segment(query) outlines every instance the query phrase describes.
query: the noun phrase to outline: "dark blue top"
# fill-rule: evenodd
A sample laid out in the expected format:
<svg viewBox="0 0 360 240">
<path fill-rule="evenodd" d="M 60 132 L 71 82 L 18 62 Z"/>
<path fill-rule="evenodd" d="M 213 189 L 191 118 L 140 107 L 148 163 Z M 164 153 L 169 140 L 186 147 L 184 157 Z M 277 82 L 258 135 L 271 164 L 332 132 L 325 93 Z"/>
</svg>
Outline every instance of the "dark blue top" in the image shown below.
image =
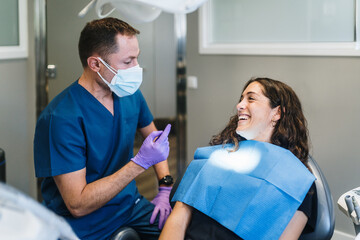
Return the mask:
<svg viewBox="0 0 360 240">
<path fill-rule="evenodd" d="M 45 178 L 42 185 L 42 193 L 45 205 L 56 213 L 65 217 L 79 237 L 83 239 L 100 239 L 104 236 L 114 231 L 127 220 L 139 195 L 134 181 L 130 182 L 126 188 L 100 209 L 90 214 L 80 218 L 73 218 L 67 209 L 52 177 L 58 175 L 76 171 L 86 167 L 86 182 L 90 183 L 113 173 L 128 163 L 133 154 L 133 144 L 136 130 L 147 126 L 153 121 L 153 117 L 140 90 L 130 96 L 120 98 L 113 94 L 114 102 L 114 116 L 109 112 L 99 101 L 76 81 L 51 101 L 41 114 L 37 122 L 34 140 L 34 156 L 36 176 Z"/>
</svg>

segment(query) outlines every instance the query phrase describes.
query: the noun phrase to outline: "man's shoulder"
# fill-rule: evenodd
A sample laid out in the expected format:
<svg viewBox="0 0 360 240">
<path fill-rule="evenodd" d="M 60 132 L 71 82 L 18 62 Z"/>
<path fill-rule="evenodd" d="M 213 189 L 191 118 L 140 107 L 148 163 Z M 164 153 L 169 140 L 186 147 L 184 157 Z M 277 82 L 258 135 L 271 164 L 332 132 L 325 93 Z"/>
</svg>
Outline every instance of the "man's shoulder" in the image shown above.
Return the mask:
<svg viewBox="0 0 360 240">
<path fill-rule="evenodd" d="M 72 115 L 76 115 L 78 111 L 77 110 L 79 106 L 78 100 L 79 102 L 79 100 L 76 95 L 79 90 L 79 86 L 77 86 L 77 82 L 75 82 L 69 86 L 56 96 L 51 101 L 43 111 L 41 115 L 63 116 Z"/>
</svg>

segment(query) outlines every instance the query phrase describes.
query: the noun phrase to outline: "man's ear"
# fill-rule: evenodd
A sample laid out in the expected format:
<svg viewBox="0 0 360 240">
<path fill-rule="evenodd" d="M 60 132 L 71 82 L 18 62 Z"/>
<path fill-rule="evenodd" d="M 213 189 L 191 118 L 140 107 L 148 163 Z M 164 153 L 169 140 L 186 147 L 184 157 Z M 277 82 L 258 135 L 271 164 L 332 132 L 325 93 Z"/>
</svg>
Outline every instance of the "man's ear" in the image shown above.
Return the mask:
<svg viewBox="0 0 360 240">
<path fill-rule="evenodd" d="M 87 60 L 88 66 L 91 70 L 95 72 L 99 72 L 100 68 L 100 61 L 97 57 L 91 56 L 90 58 L 89 56 Z"/>
</svg>

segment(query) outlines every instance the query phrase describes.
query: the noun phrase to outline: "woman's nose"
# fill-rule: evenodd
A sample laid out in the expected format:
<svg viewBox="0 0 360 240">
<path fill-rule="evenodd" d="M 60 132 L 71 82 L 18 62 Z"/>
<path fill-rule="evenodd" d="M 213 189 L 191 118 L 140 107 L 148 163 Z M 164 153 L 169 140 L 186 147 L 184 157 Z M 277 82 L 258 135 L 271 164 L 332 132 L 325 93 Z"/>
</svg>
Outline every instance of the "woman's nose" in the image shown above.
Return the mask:
<svg viewBox="0 0 360 240">
<path fill-rule="evenodd" d="M 238 111 L 241 110 L 245 109 L 245 102 L 246 101 L 242 100 L 237 104 L 237 109 Z"/>
</svg>

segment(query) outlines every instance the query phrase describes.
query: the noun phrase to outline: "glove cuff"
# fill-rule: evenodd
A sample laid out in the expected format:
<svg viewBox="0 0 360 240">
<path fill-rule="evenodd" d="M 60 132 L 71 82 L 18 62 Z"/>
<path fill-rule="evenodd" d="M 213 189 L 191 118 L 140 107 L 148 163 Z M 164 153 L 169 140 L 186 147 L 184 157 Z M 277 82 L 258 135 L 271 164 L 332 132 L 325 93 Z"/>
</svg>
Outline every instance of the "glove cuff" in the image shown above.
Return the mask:
<svg viewBox="0 0 360 240">
<path fill-rule="evenodd" d="M 162 191 L 166 191 L 170 192 L 172 189 L 171 185 L 170 187 L 159 187 L 159 192 Z"/>
<path fill-rule="evenodd" d="M 146 170 L 150 167 L 148 166 L 140 160 L 138 159 L 137 154 L 136 156 L 130 159 L 132 161 L 136 164 L 142 167 Z"/>
</svg>

